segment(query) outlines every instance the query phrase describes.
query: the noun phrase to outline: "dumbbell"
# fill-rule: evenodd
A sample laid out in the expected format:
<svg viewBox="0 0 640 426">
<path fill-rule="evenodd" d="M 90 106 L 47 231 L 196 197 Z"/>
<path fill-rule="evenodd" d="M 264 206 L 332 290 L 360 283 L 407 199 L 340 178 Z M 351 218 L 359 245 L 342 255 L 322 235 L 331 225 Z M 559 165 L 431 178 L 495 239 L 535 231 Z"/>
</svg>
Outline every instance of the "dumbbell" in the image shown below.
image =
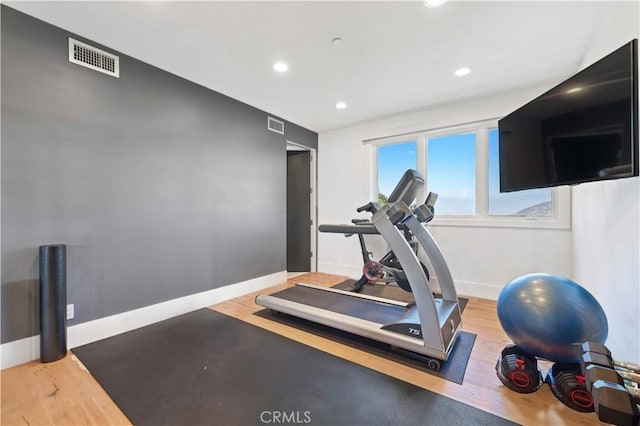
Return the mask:
<svg viewBox="0 0 640 426">
<path fill-rule="evenodd" d="M 577 411 L 584 412 L 594 412 L 594 403 L 593 398 L 585 382 L 585 378 L 583 374 L 579 363 L 556 363 L 548 370 L 545 381 L 549 386 L 553 394 L 565 405 Z"/>
<path fill-rule="evenodd" d="M 611 353 L 607 347 L 601 344 L 592 342 L 586 342 L 582 344 L 581 366 L 584 372 L 587 365 L 599 365 L 604 367 L 613 369 L 614 367 L 613 361 Z"/>
<path fill-rule="evenodd" d="M 591 392 L 596 413 L 601 421 L 618 425 L 638 426 L 640 417 L 637 406 L 633 397 L 624 385 L 623 374 L 629 377 L 640 377 L 638 374 L 618 371 L 614 369 L 616 363 L 612 359 L 610 351 L 604 345 L 590 342 L 586 342 L 582 346 L 583 351 L 581 365 L 587 387 Z"/>
<path fill-rule="evenodd" d="M 585 342 L 582 346 L 583 351 L 581 365 L 584 372 L 589 365 L 597 365 L 609 369 L 614 369 L 616 373 L 628 382 L 631 382 L 636 384 L 640 383 L 640 366 L 632 363 L 613 360 L 610 351 L 604 345 L 591 342 Z M 620 384 L 624 385 L 624 381 Z"/>
<path fill-rule="evenodd" d="M 582 363 L 598 364 L 635 373 L 637 378 L 640 378 L 640 365 L 628 362 L 624 362 L 612 359 L 611 353 L 605 345 L 592 342 L 586 342 L 582 344 L 581 349 L 583 359 Z"/>
<path fill-rule="evenodd" d="M 637 426 L 640 418 L 637 406 L 632 397 L 624 386 L 617 383 L 613 383 L 602 380 L 598 380 L 593 383 L 591 391 L 593 397 L 595 410 L 599 420 L 604 422 L 622 426 Z"/>
<path fill-rule="evenodd" d="M 521 393 L 531 393 L 539 389 L 543 382 L 541 373 L 537 365 L 537 360 L 535 356 L 531 355 L 514 344 L 510 344 L 503 349 L 495 367 L 497 375 L 500 380 L 505 386 L 514 391 Z"/>
</svg>

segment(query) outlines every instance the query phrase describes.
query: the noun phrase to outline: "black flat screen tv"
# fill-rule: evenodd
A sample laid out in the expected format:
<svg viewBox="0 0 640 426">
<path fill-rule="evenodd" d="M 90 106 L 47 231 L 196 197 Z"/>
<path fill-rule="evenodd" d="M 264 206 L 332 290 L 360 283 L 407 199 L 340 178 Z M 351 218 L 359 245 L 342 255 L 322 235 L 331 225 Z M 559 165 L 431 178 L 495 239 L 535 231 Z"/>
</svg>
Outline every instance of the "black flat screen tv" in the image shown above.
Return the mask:
<svg viewBox="0 0 640 426">
<path fill-rule="evenodd" d="M 637 40 L 633 40 L 510 114 L 499 120 L 499 150 L 500 192 L 506 192 L 636 176 L 639 170 L 638 149 L 638 73 Z"/>
</svg>

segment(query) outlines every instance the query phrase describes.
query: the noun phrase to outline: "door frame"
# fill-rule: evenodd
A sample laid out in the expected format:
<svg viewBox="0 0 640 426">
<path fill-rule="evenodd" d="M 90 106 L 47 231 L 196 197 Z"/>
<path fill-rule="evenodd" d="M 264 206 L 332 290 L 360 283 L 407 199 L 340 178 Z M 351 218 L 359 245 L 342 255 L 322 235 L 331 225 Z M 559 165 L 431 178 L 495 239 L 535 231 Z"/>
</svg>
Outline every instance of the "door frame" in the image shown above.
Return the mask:
<svg viewBox="0 0 640 426">
<path fill-rule="evenodd" d="M 317 272 L 317 206 L 317 153 L 315 149 L 286 139 L 286 151 L 308 151 L 310 155 L 310 188 L 311 192 L 310 197 L 310 246 L 311 250 L 310 265 L 310 272 Z"/>
</svg>

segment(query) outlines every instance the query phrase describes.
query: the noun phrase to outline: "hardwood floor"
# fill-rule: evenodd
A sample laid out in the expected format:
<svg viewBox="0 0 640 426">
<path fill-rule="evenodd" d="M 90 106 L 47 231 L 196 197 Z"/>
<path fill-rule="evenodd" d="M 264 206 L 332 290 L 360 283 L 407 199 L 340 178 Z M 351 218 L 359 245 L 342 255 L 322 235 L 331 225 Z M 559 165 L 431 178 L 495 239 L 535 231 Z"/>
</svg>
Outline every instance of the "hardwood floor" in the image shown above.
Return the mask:
<svg viewBox="0 0 640 426">
<path fill-rule="evenodd" d="M 66 357 L 61 360 L 44 364 L 36 361 L 0 371 L 1 389 L 1 408 L 0 425 L 124 425 L 131 424 L 125 416 L 93 378 L 70 352 Z"/>
<path fill-rule="evenodd" d="M 437 377 L 379 357 L 279 323 L 252 313 L 262 308 L 254 304 L 255 293 L 212 306 L 215 310 L 356 363 L 525 425 L 601 425 L 594 413 L 579 413 L 566 407 L 556 400 L 546 385 L 535 393 L 527 395 L 515 393 L 504 387 L 496 377 L 494 367 L 500 351 L 509 341 L 498 323 L 494 301 L 471 298 L 463 314 L 463 329 L 477 335 L 463 384 L 459 385 Z M 79 362 L 71 354 L 62 360 L 42 365 L 36 361 L 1 371 L 1 425 L 118 425 L 131 424 L 126 417 Z M 342 281 L 344 277 L 319 273 L 312 273 L 293 278 L 282 284 L 259 293 L 270 293 L 299 282 L 330 286 Z"/>
</svg>

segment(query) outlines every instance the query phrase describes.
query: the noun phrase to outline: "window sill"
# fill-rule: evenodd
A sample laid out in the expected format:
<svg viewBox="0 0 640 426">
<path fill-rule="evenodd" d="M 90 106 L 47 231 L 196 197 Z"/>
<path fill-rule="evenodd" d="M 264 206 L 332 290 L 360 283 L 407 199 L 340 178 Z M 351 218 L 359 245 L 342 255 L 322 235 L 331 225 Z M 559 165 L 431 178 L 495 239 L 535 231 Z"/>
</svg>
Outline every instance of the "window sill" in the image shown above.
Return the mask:
<svg viewBox="0 0 640 426">
<path fill-rule="evenodd" d="M 562 218 L 554 217 L 543 218 L 533 217 L 508 217 L 490 216 L 486 217 L 472 216 L 437 216 L 427 225 L 438 227 L 442 226 L 455 227 L 487 227 L 510 228 L 548 229 L 569 230 L 571 226 L 569 217 Z"/>
</svg>

